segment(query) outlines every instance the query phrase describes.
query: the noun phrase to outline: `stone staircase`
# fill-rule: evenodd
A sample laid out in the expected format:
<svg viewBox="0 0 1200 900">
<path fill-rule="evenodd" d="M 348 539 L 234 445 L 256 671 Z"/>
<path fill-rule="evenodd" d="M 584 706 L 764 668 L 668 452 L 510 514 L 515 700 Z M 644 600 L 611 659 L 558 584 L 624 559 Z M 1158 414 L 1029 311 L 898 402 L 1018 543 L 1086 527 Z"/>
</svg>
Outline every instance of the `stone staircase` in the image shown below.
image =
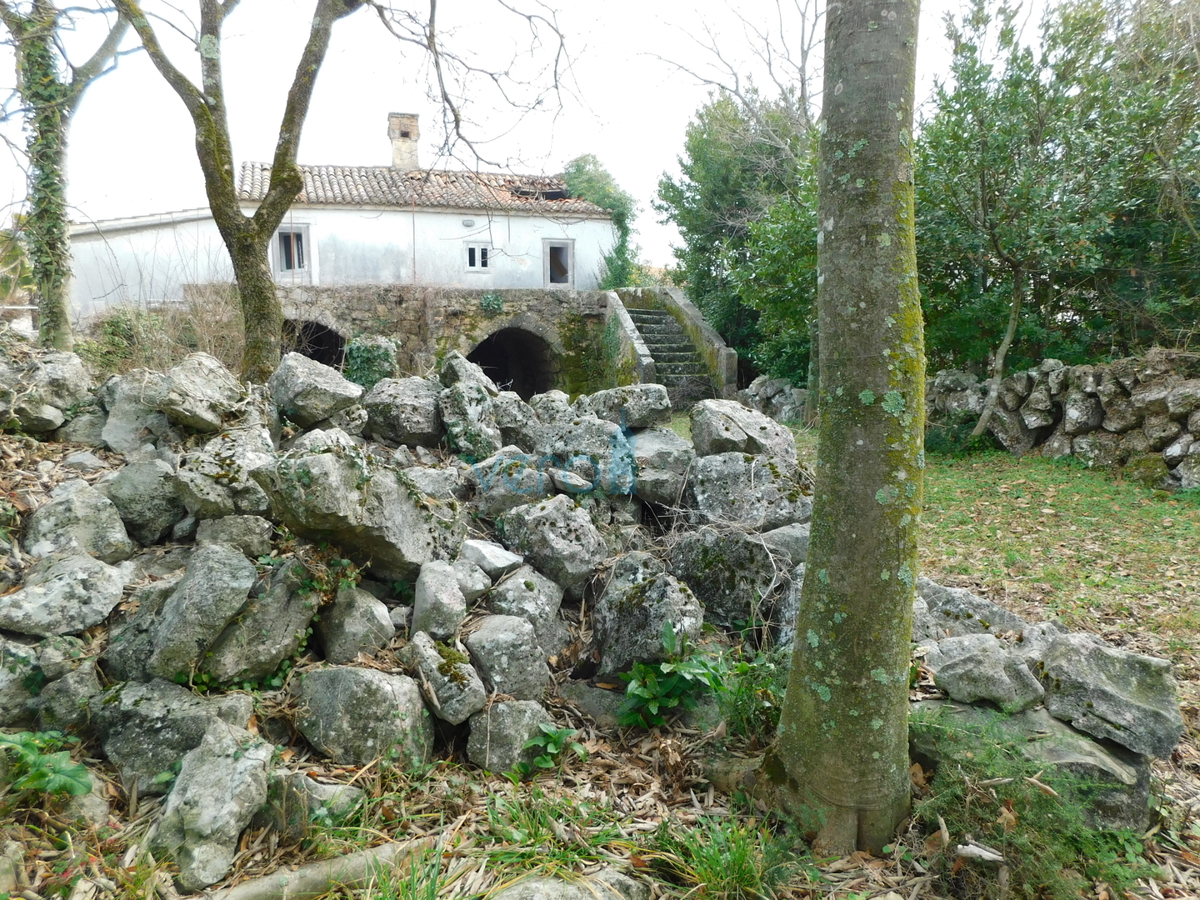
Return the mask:
<svg viewBox="0 0 1200 900">
<path fill-rule="evenodd" d="M 715 393 L 711 380 L 694 345 L 674 316 L 666 310 L 626 308 L 654 360 L 657 380 L 667 388 L 673 402 L 677 407 L 681 401 L 691 402 L 715 397 Z"/>
</svg>

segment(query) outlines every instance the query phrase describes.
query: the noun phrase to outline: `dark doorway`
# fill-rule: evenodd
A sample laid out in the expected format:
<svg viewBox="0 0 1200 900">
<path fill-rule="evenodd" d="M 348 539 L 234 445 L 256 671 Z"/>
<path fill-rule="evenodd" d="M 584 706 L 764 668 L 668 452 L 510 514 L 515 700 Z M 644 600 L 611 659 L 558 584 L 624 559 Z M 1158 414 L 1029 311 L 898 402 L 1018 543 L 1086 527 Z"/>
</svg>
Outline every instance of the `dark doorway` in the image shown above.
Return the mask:
<svg viewBox="0 0 1200 900">
<path fill-rule="evenodd" d="M 483 340 L 469 355 L 467 359 L 481 366 L 485 373 L 503 390 L 513 390 L 528 401 L 533 395 L 551 390 L 554 386 L 555 364 L 554 353 L 548 342 L 533 333 L 515 328 L 505 328 Z"/>
<path fill-rule="evenodd" d="M 341 336 L 335 331 L 316 322 L 306 321 L 285 320 L 283 332 L 283 352 L 297 352 L 320 363 L 333 367 L 341 367 L 344 358 L 345 345 Z"/>
</svg>

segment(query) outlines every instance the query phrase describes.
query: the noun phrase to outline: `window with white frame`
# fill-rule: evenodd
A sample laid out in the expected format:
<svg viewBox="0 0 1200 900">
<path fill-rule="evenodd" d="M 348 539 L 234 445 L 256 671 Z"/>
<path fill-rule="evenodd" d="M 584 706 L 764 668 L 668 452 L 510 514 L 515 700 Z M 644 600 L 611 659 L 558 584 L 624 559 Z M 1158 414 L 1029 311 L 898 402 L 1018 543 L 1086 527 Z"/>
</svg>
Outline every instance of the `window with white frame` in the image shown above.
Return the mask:
<svg viewBox="0 0 1200 900">
<path fill-rule="evenodd" d="M 574 240 L 553 240 L 545 239 L 543 243 L 544 284 L 549 287 L 558 285 L 565 286 L 571 286 L 574 282 Z"/>
<path fill-rule="evenodd" d="M 310 282 L 311 278 L 313 247 L 310 238 L 309 227 L 305 225 L 287 225 L 278 230 L 272 244 L 272 258 L 275 274 L 286 279 Z"/>
<path fill-rule="evenodd" d="M 466 269 L 470 272 L 491 272 L 494 260 L 494 255 L 490 244 L 473 242 L 466 244 Z"/>
</svg>

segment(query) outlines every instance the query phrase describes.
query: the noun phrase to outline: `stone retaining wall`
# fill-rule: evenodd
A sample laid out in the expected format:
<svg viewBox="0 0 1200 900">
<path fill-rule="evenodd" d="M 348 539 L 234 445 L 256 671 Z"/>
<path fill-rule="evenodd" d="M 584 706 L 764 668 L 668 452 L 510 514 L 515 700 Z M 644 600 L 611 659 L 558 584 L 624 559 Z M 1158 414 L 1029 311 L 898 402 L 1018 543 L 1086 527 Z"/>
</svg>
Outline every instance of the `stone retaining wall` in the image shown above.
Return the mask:
<svg viewBox="0 0 1200 900">
<path fill-rule="evenodd" d="M 1122 359 L 1098 365 L 1065 366 L 1060 360 L 1048 359 L 1033 369 L 1016 372 L 1003 379 L 988 430 L 1008 451 L 1019 454 L 1035 452 L 1051 458 L 1074 457 L 1094 466 L 1126 468 L 1127 476 L 1167 490 L 1200 488 L 1200 355 L 1156 348 L 1142 358 Z M 927 412 L 932 425 L 977 422 L 987 394 L 987 384 L 970 373 L 944 369 L 929 380 L 927 387 Z"/>
</svg>

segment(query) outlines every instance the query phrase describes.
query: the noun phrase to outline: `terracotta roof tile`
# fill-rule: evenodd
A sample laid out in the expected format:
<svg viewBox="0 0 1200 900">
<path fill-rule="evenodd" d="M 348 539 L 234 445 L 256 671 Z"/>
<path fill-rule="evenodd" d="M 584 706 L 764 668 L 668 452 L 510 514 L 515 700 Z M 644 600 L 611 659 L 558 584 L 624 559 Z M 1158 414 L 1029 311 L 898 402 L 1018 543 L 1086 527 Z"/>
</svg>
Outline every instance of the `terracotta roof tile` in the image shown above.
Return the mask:
<svg viewBox="0 0 1200 900">
<path fill-rule="evenodd" d="M 552 215 L 610 215 L 607 211 L 586 200 L 566 197 L 565 182 L 555 177 L 438 170 L 418 170 L 402 172 L 390 167 L 322 166 L 299 166 L 304 185 L 296 200 L 298 204 L 438 207 L 495 210 L 522 210 Z M 270 165 L 246 161 L 242 165 L 238 188 L 239 199 L 252 202 L 264 199 L 269 186 Z"/>
</svg>

